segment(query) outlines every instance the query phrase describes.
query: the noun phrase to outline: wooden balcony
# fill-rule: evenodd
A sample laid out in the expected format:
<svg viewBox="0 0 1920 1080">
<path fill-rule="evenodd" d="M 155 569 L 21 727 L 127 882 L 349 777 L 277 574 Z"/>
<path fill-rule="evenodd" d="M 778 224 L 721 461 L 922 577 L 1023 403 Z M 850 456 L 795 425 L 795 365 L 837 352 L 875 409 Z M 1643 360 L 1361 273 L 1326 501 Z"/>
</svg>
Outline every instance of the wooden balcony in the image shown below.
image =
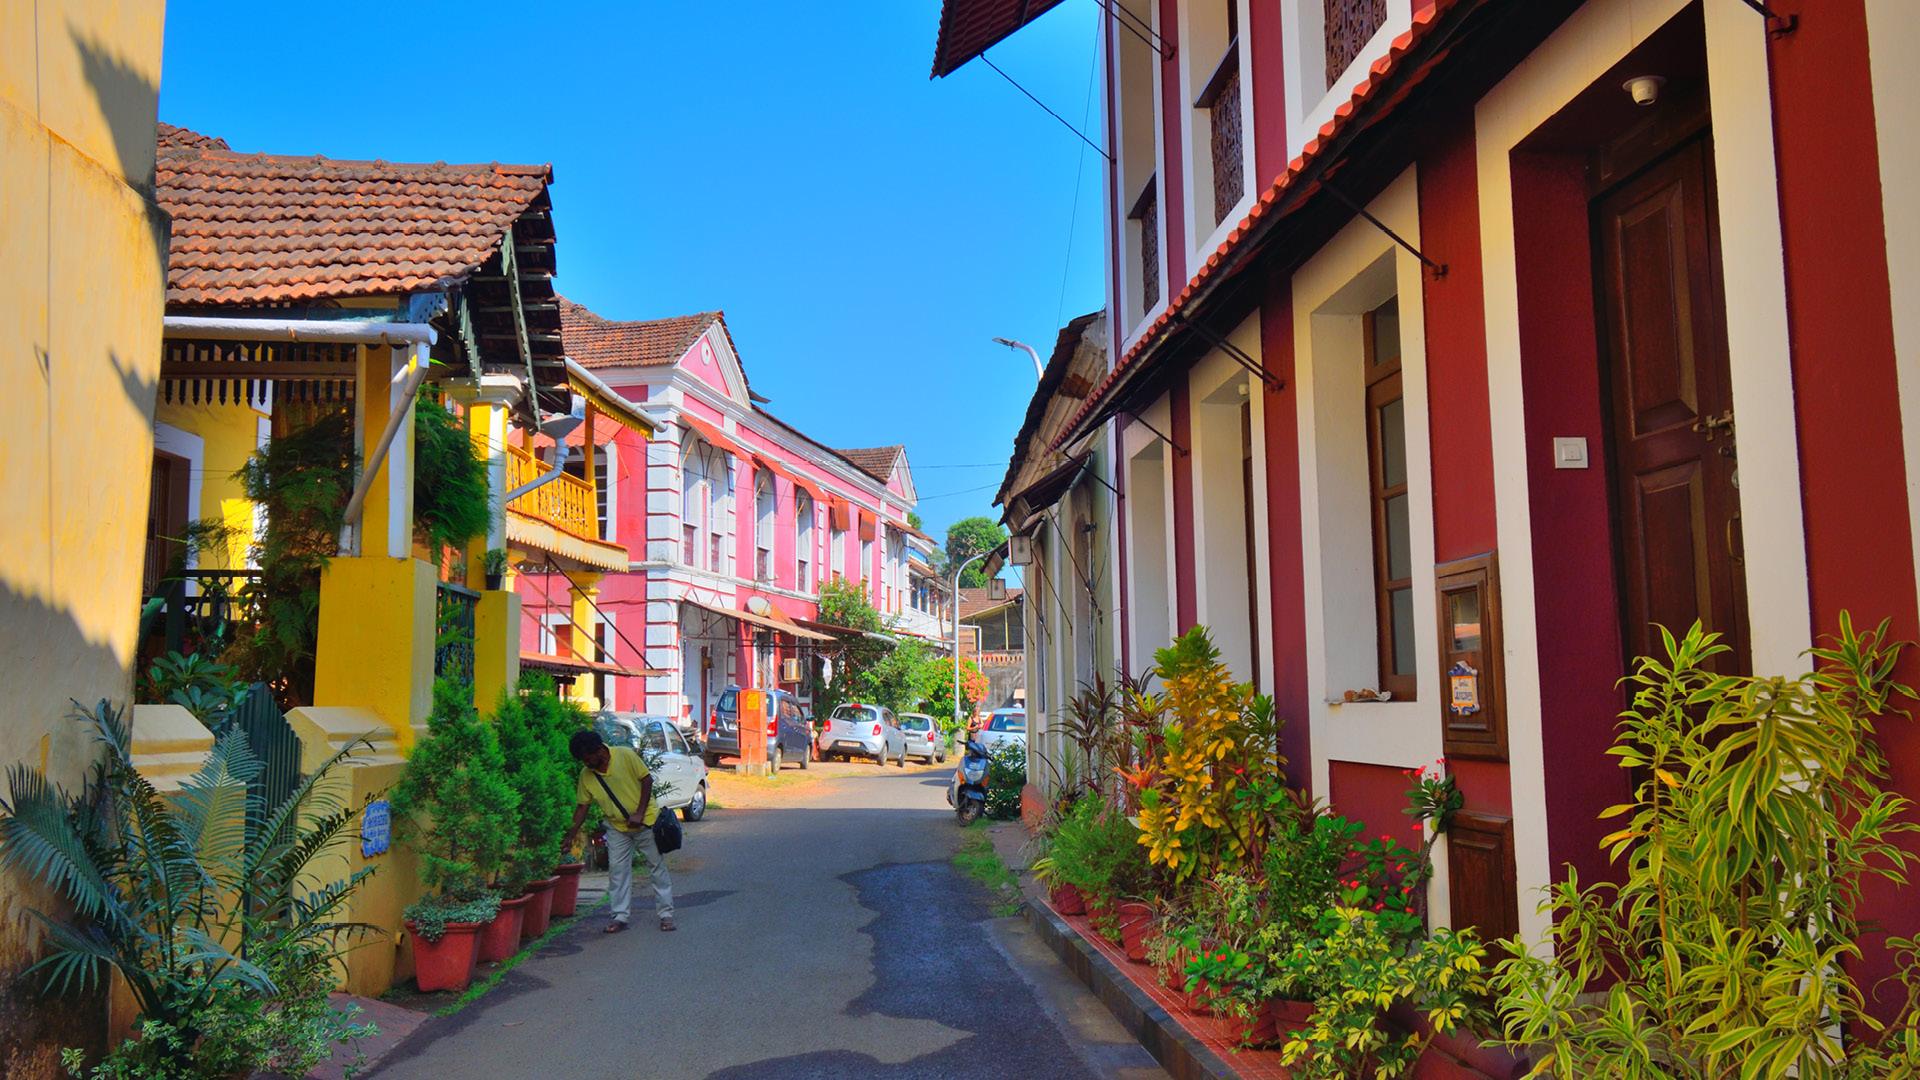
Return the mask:
<svg viewBox="0 0 1920 1080">
<path fill-rule="evenodd" d="M 507 504 L 507 538 L 511 542 L 530 549 L 564 557 L 598 570 L 627 570 L 627 548 L 601 537 L 595 486 L 576 476 L 564 473 Z M 506 445 L 506 487 L 508 491 L 543 477 L 552 468 L 519 446 Z"/>
</svg>

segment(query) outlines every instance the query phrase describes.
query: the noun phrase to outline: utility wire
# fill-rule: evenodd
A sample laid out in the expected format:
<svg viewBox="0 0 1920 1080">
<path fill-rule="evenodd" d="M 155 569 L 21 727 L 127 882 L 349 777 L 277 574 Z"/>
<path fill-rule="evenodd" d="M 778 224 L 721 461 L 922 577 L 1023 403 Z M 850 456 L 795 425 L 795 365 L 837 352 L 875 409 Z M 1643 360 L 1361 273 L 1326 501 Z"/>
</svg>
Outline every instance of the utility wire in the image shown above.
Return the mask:
<svg viewBox="0 0 1920 1080">
<path fill-rule="evenodd" d="M 1010 84 L 1082 140 L 1087 146 L 1091 147 L 1111 163 L 1113 160 L 1110 154 L 1091 139 L 1086 134 L 1048 106 L 991 61 L 990 57 L 983 51 L 979 58 Z"/>
</svg>

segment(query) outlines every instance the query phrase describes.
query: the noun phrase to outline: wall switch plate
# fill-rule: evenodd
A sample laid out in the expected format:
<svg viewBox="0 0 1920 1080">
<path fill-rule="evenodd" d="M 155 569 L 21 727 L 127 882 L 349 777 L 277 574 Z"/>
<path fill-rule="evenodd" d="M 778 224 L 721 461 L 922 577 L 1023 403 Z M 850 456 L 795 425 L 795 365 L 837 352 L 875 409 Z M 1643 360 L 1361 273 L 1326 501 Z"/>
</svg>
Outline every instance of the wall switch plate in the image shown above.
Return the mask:
<svg viewBox="0 0 1920 1080">
<path fill-rule="evenodd" d="M 1559 469 L 1589 469 L 1588 442 L 1585 437 L 1555 437 L 1553 441 L 1554 447 L 1554 468 Z"/>
</svg>

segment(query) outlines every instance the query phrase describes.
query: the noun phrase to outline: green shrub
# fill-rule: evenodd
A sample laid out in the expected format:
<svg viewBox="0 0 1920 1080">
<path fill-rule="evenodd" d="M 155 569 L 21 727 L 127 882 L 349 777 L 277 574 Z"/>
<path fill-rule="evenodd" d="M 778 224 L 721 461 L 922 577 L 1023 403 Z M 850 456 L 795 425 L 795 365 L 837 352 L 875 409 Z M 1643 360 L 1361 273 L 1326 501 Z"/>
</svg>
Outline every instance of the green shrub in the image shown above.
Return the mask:
<svg viewBox="0 0 1920 1080">
<path fill-rule="evenodd" d="M 333 964 L 369 926 L 341 920 L 340 911 L 371 868 L 338 877 L 330 874 L 360 815 L 329 793 L 328 777 L 360 744 L 345 748 L 320 765 L 277 805 L 267 806 L 252 783 L 264 768 L 241 732 L 229 731 L 175 795 L 163 795 L 132 765 L 132 729 L 124 712 L 104 702 L 81 716 L 104 752 L 78 795 L 69 794 L 23 763 L 8 769 L 8 798 L 0 804 L 0 870 L 43 882 L 62 902 L 54 911 L 28 910 L 48 938 L 47 954 L 22 973 L 51 995 L 99 994 L 110 971 L 122 977 L 138 1008 L 145 1038 L 114 1052 L 99 1076 L 223 1077 L 271 1068 L 302 1074 L 337 1042 L 364 1031 L 327 1003 Z M 72 1069 L 85 1069 L 81 1054 L 62 1055 Z"/>
<path fill-rule="evenodd" d="M 1019 815 L 1021 793 L 1027 781 L 1027 761 L 1025 747 L 1017 742 L 1007 742 L 994 749 L 989 759 L 986 799 L 986 815 L 995 820 L 1011 820 Z"/>
<path fill-rule="evenodd" d="M 471 900 L 453 900 L 443 895 L 424 897 L 403 910 L 403 920 L 424 940 L 434 942 L 443 937 L 448 923 L 486 923 L 493 920 L 500 908 L 500 896 L 495 893 L 484 893 Z"/>
<path fill-rule="evenodd" d="M 419 853 L 424 882 L 449 903 L 478 899 L 503 874 L 519 834 L 518 797 L 507 779 L 505 761 L 493 727 L 481 721 L 471 702 L 471 689 L 464 684 L 442 679 L 435 683 L 427 736 L 414 749 L 401 779 L 392 792 L 392 805 L 401 838 L 410 841 Z"/>
<path fill-rule="evenodd" d="M 414 528 L 416 537 L 436 553 L 443 547 L 461 548 L 473 538 L 485 534 L 490 524 L 492 509 L 486 462 L 476 455 L 471 435 L 445 405 L 424 392 L 415 402 Z"/>
<path fill-rule="evenodd" d="M 1053 877 L 1091 896 L 1128 897 L 1142 894 L 1151 882 L 1145 850 L 1138 842 L 1139 831 L 1126 817 L 1097 798 L 1085 797 L 1073 801 L 1047 844 Z"/>
<path fill-rule="evenodd" d="M 579 705 L 559 697 L 550 678 L 536 674 L 522 680 L 521 692 L 504 692 L 493 721 L 505 763 L 506 779 L 517 795 L 517 841 L 507 867 L 505 891 L 514 892 L 527 882 L 547 878 L 561 859 L 560 843 L 572 816 L 578 766 L 567 747 L 570 734 L 588 725 L 588 717 Z"/>
</svg>

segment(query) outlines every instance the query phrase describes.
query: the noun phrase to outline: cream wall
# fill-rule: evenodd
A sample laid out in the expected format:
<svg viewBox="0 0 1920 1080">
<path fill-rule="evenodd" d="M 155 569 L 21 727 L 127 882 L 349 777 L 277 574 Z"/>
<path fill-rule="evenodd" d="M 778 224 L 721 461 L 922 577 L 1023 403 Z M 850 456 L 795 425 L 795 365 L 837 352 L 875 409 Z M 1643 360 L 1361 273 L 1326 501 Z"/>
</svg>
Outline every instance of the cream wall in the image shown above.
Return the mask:
<svg viewBox="0 0 1920 1080">
<path fill-rule="evenodd" d="M 246 497 L 244 485 L 234 474 L 267 439 L 269 418 L 264 412 L 240 403 L 210 404 L 155 401 L 155 420 L 200 439 L 201 460 L 192 466 L 195 471 L 190 488 L 189 514 L 193 519 L 221 521 L 232 531 L 222 552 L 202 551 L 196 565 L 213 569 L 238 569 L 246 566 L 251 544 L 259 523 L 256 504 Z"/>
<path fill-rule="evenodd" d="M 75 784 L 92 752 L 78 725 L 69 720 L 70 699 L 128 701 L 136 624 L 163 302 L 164 236 L 162 217 L 151 197 L 164 4 L 159 0 L 40 0 L 0 5 L 0 263 L 9 268 L 7 289 L 0 289 L 0 399 L 9 407 L 0 456 L 0 551 L 0 652 L 10 672 L 34 676 L 8 679 L 7 709 L 0 717 L 0 764 L 23 762 Z M 22 935 L 19 907 L 45 900 L 16 880 L 0 880 L 0 1075 L 25 1079 L 56 1075 L 58 1046 L 97 1043 L 104 1033 L 104 1012 L 95 1002 L 35 1009 L 9 976 L 31 958 L 36 943 Z"/>
</svg>

